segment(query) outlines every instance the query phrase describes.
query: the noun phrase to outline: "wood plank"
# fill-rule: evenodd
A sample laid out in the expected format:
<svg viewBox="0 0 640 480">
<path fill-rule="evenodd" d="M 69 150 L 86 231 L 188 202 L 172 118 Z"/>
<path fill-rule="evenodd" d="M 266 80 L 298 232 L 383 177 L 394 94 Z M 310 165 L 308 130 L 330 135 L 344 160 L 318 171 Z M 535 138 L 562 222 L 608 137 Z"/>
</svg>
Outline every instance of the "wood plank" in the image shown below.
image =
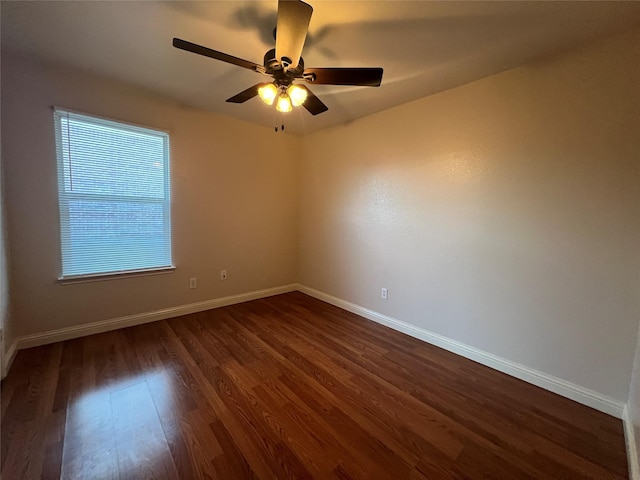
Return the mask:
<svg viewBox="0 0 640 480">
<path fill-rule="evenodd" d="M 88 337 L 82 340 L 83 364 L 79 375 L 72 377 L 70 382 L 62 457 L 61 479 L 94 478 L 119 479 L 116 444 L 111 405 L 110 392 L 107 385 L 96 387 L 96 372 L 100 367 L 90 348 L 96 345 L 99 339 Z"/>
<path fill-rule="evenodd" d="M 224 479 L 245 479 L 249 480 L 257 478 L 249 463 L 229 432 L 222 421 L 216 420 L 209 425 L 215 437 L 222 449 L 222 455 L 217 456 L 213 462 L 214 467 L 219 478 Z"/>
<path fill-rule="evenodd" d="M 113 414 L 114 431 L 118 462 L 118 471 L 121 479 L 158 478 L 165 479 L 177 479 L 178 477 L 157 412 L 146 381 L 126 387 L 110 394 L 111 406 Z"/>
</svg>

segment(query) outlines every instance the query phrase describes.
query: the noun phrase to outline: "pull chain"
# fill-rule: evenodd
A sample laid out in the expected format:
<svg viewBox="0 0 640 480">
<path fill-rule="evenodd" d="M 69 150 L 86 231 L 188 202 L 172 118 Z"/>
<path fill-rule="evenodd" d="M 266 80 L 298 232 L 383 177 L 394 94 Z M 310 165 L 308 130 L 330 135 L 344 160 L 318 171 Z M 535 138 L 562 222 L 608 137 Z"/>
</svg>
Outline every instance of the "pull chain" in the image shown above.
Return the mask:
<svg viewBox="0 0 640 480">
<path fill-rule="evenodd" d="M 279 122 L 277 118 L 274 120 L 276 120 L 274 129 L 276 133 L 280 130 L 280 131 L 284 131 L 285 129 L 283 114 L 280 114 L 280 117 Z M 278 127 L 278 122 L 281 125 L 279 126 Z"/>
</svg>

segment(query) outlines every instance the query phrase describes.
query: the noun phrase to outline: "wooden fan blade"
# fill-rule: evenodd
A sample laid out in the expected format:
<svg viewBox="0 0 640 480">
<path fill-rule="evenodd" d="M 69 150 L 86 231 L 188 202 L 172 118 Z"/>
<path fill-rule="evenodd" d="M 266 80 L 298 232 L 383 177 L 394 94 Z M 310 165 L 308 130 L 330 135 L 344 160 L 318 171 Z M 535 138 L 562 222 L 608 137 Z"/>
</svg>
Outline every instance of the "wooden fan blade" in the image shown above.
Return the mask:
<svg viewBox="0 0 640 480">
<path fill-rule="evenodd" d="M 258 95 L 258 89 L 264 84 L 260 83 L 253 86 L 245 90 L 226 100 L 226 102 L 233 103 L 243 103 Z"/>
<path fill-rule="evenodd" d="M 299 0 L 279 0 L 278 5 L 278 14 L 276 32 L 276 58 L 285 64 L 287 64 L 292 68 L 297 68 L 306 38 L 309 24 L 313 10 L 311 6 Z"/>
<path fill-rule="evenodd" d="M 264 69 L 262 66 L 249 61 L 232 56 L 209 48 L 177 38 L 173 38 L 173 46 L 177 48 L 197 54 L 209 57 L 214 59 L 262 73 Z"/>
<path fill-rule="evenodd" d="M 369 86 L 376 87 L 381 85 L 383 70 L 382 68 L 309 68 L 304 70 L 303 76 L 309 83 L 316 84 L 346 85 L 359 86 Z"/>
<path fill-rule="evenodd" d="M 304 88 L 307 92 L 307 97 L 303 105 L 311 114 L 315 116 L 328 110 L 328 107 L 316 96 L 306 86 L 297 84 L 302 88 Z"/>
</svg>

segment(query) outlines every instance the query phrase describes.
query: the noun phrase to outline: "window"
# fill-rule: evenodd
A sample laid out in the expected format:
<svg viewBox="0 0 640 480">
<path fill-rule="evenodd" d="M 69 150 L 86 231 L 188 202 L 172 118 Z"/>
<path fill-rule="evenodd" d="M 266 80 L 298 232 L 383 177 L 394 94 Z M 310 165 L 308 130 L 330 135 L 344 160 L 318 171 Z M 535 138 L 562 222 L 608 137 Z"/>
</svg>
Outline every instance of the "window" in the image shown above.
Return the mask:
<svg viewBox="0 0 640 480">
<path fill-rule="evenodd" d="M 54 112 L 57 160 L 62 262 L 62 279 L 172 268 L 169 165 L 169 138 L 167 133 L 66 111 L 55 108 Z"/>
</svg>

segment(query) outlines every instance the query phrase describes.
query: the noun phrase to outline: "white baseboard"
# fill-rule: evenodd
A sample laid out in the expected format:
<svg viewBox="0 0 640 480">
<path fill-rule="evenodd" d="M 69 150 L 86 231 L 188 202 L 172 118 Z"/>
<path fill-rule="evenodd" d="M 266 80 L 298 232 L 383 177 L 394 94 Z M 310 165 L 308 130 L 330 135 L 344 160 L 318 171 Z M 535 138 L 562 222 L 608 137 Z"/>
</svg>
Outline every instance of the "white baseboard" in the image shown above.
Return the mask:
<svg viewBox="0 0 640 480">
<path fill-rule="evenodd" d="M 4 354 L 2 365 L 1 379 L 4 379 L 8 373 L 11 366 L 15 357 L 17 350 L 17 342 L 13 341 L 9 348 Z"/>
<path fill-rule="evenodd" d="M 629 410 L 627 405 L 624 406 L 622 417 L 624 428 L 625 438 L 627 449 L 627 456 L 629 464 L 629 478 L 632 480 L 640 480 L 640 459 L 638 453 L 638 446 L 636 442 L 634 425 L 633 425 Z"/>
<path fill-rule="evenodd" d="M 467 345 L 457 341 L 412 325 L 305 286 L 299 285 L 298 290 L 311 296 L 408 335 L 470 359 L 504 373 L 550 391 L 618 418 L 622 417 L 624 404 L 597 392 L 548 374 L 533 369 Z"/>
<path fill-rule="evenodd" d="M 224 297 L 216 299 L 132 315 L 75 326 L 34 334 L 19 337 L 12 346 L 15 354 L 15 347 L 19 350 L 76 338 L 156 321 L 230 305 L 293 291 L 297 289 L 297 284 L 283 286 Z"/>
<path fill-rule="evenodd" d="M 239 303 L 297 290 L 373 321 L 480 363 L 613 416 L 622 418 L 624 404 L 599 393 L 545 373 L 533 369 L 404 322 L 299 284 L 283 286 L 174 307 L 75 326 L 20 337 L 14 341 L 4 356 L 4 366 L 3 379 L 9 369 L 17 350 L 24 349 L 156 321 Z"/>
</svg>

